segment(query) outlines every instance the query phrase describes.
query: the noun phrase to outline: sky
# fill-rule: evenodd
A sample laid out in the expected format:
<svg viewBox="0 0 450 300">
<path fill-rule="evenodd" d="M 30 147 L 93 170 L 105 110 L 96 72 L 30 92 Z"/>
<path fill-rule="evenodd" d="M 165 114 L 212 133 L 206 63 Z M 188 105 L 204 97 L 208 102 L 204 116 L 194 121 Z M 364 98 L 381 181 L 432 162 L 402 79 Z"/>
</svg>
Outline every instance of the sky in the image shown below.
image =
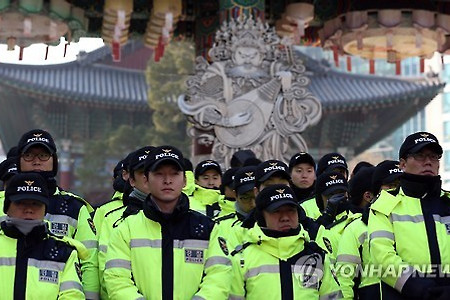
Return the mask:
<svg viewBox="0 0 450 300">
<path fill-rule="evenodd" d="M 20 51 L 18 46 L 16 46 L 14 51 L 7 51 L 7 47 L 6 44 L 0 44 L 0 63 L 28 64 L 39 65 L 57 64 L 69 62 L 75 60 L 77 54 L 81 51 L 90 52 L 104 45 L 102 38 L 80 38 L 79 43 L 71 43 L 67 47 L 66 55 L 64 58 L 64 46 L 66 43 L 65 38 L 61 38 L 61 43 L 57 46 L 50 46 L 47 61 L 45 57 L 47 45 L 43 44 L 35 44 L 23 49 L 23 61 L 18 60 Z"/>
</svg>

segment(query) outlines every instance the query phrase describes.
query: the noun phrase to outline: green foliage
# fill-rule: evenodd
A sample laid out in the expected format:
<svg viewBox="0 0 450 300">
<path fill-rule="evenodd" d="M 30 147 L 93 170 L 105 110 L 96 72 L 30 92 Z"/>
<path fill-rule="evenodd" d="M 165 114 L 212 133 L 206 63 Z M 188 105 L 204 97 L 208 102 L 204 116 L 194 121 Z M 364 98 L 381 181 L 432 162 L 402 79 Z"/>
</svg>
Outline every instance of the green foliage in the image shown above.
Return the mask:
<svg viewBox="0 0 450 300">
<path fill-rule="evenodd" d="M 153 111 L 152 119 L 154 126 L 152 129 L 152 140 L 154 145 L 169 144 L 179 148 L 188 157 L 191 141 L 186 132 L 188 122 L 177 106 L 177 100 L 178 96 L 185 93 L 186 87 L 185 83 L 188 76 L 192 74 L 194 68 L 195 52 L 193 43 L 185 41 L 173 41 L 165 48 L 164 55 L 159 62 L 150 61 L 147 71 L 147 81 L 149 85 L 149 104 Z"/>
<path fill-rule="evenodd" d="M 89 199 L 89 195 L 97 194 L 106 191 L 112 193 L 112 171 L 116 163 L 123 158 L 130 152 L 147 145 L 157 146 L 162 145 L 172 145 L 180 149 L 186 157 L 189 157 L 191 139 L 186 135 L 187 120 L 177 107 L 177 97 L 185 92 L 185 82 L 188 76 L 193 72 L 195 55 L 193 44 L 184 41 L 180 42 L 173 41 L 165 50 L 163 58 L 158 62 L 150 61 L 146 74 L 149 86 L 149 104 L 153 112 L 151 117 L 154 126 L 150 127 L 141 125 L 134 128 L 128 125 L 124 125 L 107 133 L 103 139 L 90 140 L 86 142 L 82 165 L 76 168 L 75 174 L 80 184 L 73 190 Z"/>
</svg>

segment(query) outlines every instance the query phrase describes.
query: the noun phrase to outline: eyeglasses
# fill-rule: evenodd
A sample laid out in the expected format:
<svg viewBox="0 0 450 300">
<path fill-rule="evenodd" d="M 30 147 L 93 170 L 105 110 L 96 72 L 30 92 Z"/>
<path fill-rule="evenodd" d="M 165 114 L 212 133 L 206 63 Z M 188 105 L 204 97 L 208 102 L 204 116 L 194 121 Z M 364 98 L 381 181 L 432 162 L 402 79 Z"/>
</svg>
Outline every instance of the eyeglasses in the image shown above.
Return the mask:
<svg viewBox="0 0 450 300">
<path fill-rule="evenodd" d="M 413 153 L 415 154 L 410 154 L 406 157 L 412 157 L 417 161 L 423 162 L 424 161 L 428 158 L 432 161 L 438 161 L 441 159 L 442 155 L 433 153 L 429 154 L 419 153 Z"/>
<path fill-rule="evenodd" d="M 24 153 L 20 156 L 24 159 L 24 161 L 30 162 L 33 161 L 37 156 L 40 161 L 48 161 L 51 157 L 52 156 L 48 153 L 42 152 L 38 154 L 30 153 L 32 152 L 26 152 L 28 153 Z"/>
</svg>

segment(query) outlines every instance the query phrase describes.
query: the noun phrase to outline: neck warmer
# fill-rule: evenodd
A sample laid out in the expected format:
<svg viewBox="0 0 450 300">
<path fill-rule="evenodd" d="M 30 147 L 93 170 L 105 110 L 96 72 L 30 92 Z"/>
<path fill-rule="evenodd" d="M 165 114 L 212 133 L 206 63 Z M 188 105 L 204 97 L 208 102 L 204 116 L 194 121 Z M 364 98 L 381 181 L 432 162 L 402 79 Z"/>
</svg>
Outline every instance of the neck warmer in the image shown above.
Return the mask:
<svg viewBox="0 0 450 300">
<path fill-rule="evenodd" d="M 147 198 L 147 194 L 146 194 L 138 189 L 137 188 L 133 188 L 133 189 L 129 196 L 130 197 L 137 199 L 143 202 Z"/>
<path fill-rule="evenodd" d="M 425 195 L 439 197 L 441 190 L 441 181 L 440 176 L 430 176 L 416 175 L 407 173 L 403 173 L 400 178 L 400 185 L 405 194 L 408 196 L 416 198 L 421 198 L 425 196 Z"/>
<path fill-rule="evenodd" d="M 24 220 L 26 219 L 15 218 L 7 216 L 6 219 L 7 224 L 13 225 L 15 227 L 19 230 L 22 234 L 27 235 L 36 227 L 44 224 L 44 221 L 39 219 L 37 220 Z"/>
<path fill-rule="evenodd" d="M 266 236 L 274 238 L 278 238 L 290 236 L 298 235 L 300 231 L 301 227 L 299 226 L 296 227 L 298 228 L 292 228 L 287 231 L 281 231 L 273 230 L 266 228 L 261 228 L 261 229 Z"/>
<path fill-rule="evenodd" d="M 240 207 L 237 201 L 236 201 L 234 206 L 235 206 L 236 213 L 240 215 L 244 218 L 248 218 L 246 217 L 250 214 L 245 212 L 240 208 Z"/>
</svg>

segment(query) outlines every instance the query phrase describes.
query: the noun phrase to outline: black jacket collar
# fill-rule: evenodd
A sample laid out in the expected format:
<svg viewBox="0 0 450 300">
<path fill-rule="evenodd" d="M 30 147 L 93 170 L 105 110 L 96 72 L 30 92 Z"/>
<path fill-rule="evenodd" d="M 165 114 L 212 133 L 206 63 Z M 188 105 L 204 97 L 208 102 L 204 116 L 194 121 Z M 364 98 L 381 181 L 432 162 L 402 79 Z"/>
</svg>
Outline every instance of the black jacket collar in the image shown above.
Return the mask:
<svg viewBox="0 0 450 300">
<path fill-rule="evenodd" d="M 189 211 L 189 200 L 187 196 L 183 193 L 182 193 L 172 213 L 168 214 L 161 212 L 154 201 L 151 199 L 151 195 L 149 195 L 144 202 L 143 209 L 145 216 L 150 219 L 160 223 L 163 222 L 169 222 L 180 218 L 184 215 Z"/>
</svg>

